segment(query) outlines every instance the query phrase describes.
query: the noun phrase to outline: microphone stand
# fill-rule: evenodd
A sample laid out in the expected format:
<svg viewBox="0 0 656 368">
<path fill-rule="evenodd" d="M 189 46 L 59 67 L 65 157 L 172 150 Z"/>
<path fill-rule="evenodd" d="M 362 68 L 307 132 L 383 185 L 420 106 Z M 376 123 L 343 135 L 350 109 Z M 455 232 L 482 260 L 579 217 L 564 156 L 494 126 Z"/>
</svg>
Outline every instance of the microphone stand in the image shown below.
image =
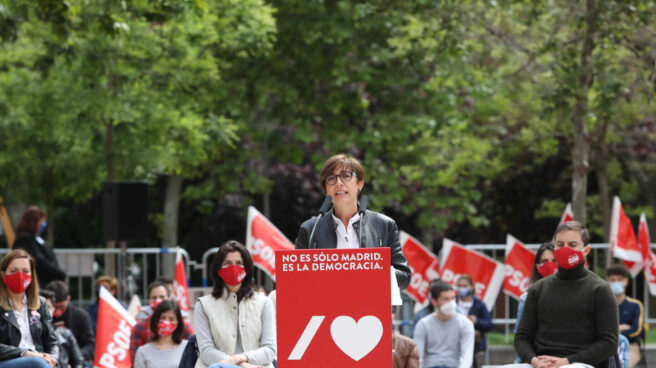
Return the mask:
<svg viewBox="0 0 656 368">
<path fill-rule="evenodd" d="M 316 248 L 316 243 L 314 247 L 312 245 L 313 236 L 316 229 L 318 223 L 321 218 L 329 209 L 332 203 L 332 197 L 330 196 L 326 196 L 319 210 L 319 213 L 317 219 L 314 224 L 309 238 L 308 249 L 311 249 Z"/>
</svg>

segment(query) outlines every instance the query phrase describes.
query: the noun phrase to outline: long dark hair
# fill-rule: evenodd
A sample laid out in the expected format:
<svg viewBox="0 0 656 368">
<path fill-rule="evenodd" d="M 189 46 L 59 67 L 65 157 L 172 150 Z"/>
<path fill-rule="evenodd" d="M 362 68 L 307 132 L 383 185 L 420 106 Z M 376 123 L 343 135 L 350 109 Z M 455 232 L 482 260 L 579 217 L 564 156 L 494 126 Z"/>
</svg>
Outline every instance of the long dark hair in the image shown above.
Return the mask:
<svg viewBox="0 0 656 368">
<path fill-rule="evenodd" d="M 217 274 L 228 253 L 234 252 L 238 252 L 241 254 L 244 264 L 244 268 L 246 272 L 246 276 L 243 280 L 239 290 L 237 292 L 237 297 L 239 301 L 250 296 L 252 292 L 253 277 L 254 269 L 253 262 L 249 252 L 244 245 L 234 240 L 229 240 L 221 245 L 214 257 L 210 267 L 210 272 L 213 283 L 212 295 L 217 299 L 221 297 L 225 287 L 225 283 Z"/>
<path fill-rule="evenodd" d="M 532 281 L 534 283 L 541 279 L 542 277 L 537 270 L 541 256 L 546 250 L 550 250 L 552 253 L 556 251 L 552 242 L 546 242 L 541 245 L 538 249 L 536 253 L 536 255 L 534 263 Z"/>
<path fill-rule="evenodd" d="M 24 213 L 16 228 L 17 233 L 23 232 L 27 232 L 35 235 L 39 233 L 38 222 L 42 219 L 46 217 L 46 212 L 37 206 L 30 206 Z"/>
<path fill-rule="evenodd" d="M 158 333 L 158 324 L 162 314 L 168 311 L 173 311 L 177 319 L 177 325 L 175 329 L 172 334 L 172 339 L 175 344 L 180 344 L 182 341 L 182 337 L 184 330 L 184 323 L 180 309 L 176 302 L 172 300 L 163 300 L 155 309 L 151 317 L 149 325 L 151 331 L 153 335 L 153 341 L 157 341 L 160 336 Z"/>
</svg>

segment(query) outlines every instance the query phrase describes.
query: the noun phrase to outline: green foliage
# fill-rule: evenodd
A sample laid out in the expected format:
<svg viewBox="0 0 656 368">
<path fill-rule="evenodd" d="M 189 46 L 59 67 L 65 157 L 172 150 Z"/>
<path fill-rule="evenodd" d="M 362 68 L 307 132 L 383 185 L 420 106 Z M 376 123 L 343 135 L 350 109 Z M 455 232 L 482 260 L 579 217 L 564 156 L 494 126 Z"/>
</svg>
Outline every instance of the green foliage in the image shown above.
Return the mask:
<svg viewBox="0 0 656 368">
<path fill-rule="evenodd" d="M 33 201 L 43 197 L 62 196 L 84 200 L 96 192 L 101 182 L 107 178 L 107 162 L 111 162 L 116 180 L 146 180 L 152 182 L 161 174 L 198 175 L 200 167 L 226 153 L 221 147 L 234 147 L 239 138 L 238 131 L 245 123 L 242 111 L 249 111 L 230 90 L 223 78 L 237 62 L 270 52 L 274 41 L 275 25 L 272 9 L 259 0 L 239 1 L 186 1 L 182 2 L 150 1 L 121 2 L 111 1 L 42 1 L 28 4 L 21 1 L 5 1 L 0 13 L 13 22 L 3 23 L 3 51 L 0 57 L 0 138 L 3 142 L 0 169 L 5 174 L 0 180 L 0 190 L 17 198 Z"/>
<path fill-rule="evenodd" d="M 544 174 L 545 188 L 568 187 L 548 184 L 571 180 L 571 167 L 549 166 L 571 158 L 573 105 L 582 97 L 588 104 L 583 118 L 588 128 L 593 174 L 605 169 L 610 195 L 619 193 L 626 204 L 651 200 L 644 191 L 654 174 L 653 120 L 654 112 L 653 41 L 655 4 L 651 1 L 596 1 L 598 18 L 590 66 L 595 78 L 589 86 L 581 86 L 581 51 L 587 25 L 585 2 L 497 1 L 455 1 L 251 0 L 115 1 L 1 0 L 0 9 L 0 194 L 28 202 L 50 202 L 63 198 L 86 199 L 96 193 L 111 169 L 116 180 L 145 180 L 152 183 L 165 174 L 185 177 L 184 199 L 204 216 L 229 201 L 233 207 L 244 207 L 258 195 L 271 192 L 284 174 L 298 179 L 305 196 L 320 196 L 307 167 L 317 168 L 332 153 L 349 152 L 361 159 L 367 171 L 365 193 L 372 194 L 371 208 L 407 214 L 417 227 L 441 233 L 459 224 L 486 230 L 510 221 L 493 211 L 506 202 L 490 203 L 486 195 L 513 183 Z M 517 215 L 539 219 L 559 217 L 570 194 L 554 190 L 533 201 L 539 205 Z M 600 224 L 603 199 L 591 184 L 590 220 Z"/>
</svg>

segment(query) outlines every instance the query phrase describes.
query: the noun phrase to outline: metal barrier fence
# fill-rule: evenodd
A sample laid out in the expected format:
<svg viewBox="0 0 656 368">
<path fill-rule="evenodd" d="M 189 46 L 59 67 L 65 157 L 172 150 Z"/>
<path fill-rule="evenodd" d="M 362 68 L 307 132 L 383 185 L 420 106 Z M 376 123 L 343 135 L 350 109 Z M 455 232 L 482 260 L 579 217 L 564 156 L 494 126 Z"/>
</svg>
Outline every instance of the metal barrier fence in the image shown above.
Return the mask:
<svg viewBox="0 0 656 368">
<path fill-rule="evenodd" d="M 76 304 L 87 305 L 96 300 L 95 279 L 102 264 L 106 267 L 108 255 L 116 256 L 116 267 L 127 267 L 126 280 L 120 280 L 122 288 L 127 288 L 131 295 L 140 291 L 143 299 L 148 283 L 161 274 L 163 257 L 179 252 L 184 258 L 188 281 L 190 280 L 192 270 L 202 270 L 202 287 L 209 287 L 208 273 L 211 257 L 218 251 L 216 247 L 208 249 L 203 255 L 200 264 L 190 259 L 186 250 L 180 247 L 174 248 L 127 248 L 124 254 L 120 249 L 97 248 L 77 249 L 58 248 L 54 249 L 61 267 L 68 272 L 72 298 Z M 490 313 L 498 318 L 493 318 L 493 323 L 504 328 L 507 342 L 515 322 L 517 301 L 502 292 L 499 296 L 503 301 L 497 300 L 497 305 L 501 304 L 505 310 L 501 313 L 494 308 Z M 397 315 L 400 320 L 396 324 L 400 326 L 403 333 L 408 334 L 414 315 L 414 302 L 404 294 L 404 304 Z M 504 262 L 506 244 L 475 244 L 467 245 L 468 249 L 477 250 L 499 261 Z M 609 247 L 609 243 L 592 243 L 591 265 L 602 265 Z M 656 301 L 649 293 L 648 284 L 644 282 L 642 291 L 645 310 L 645 323 L 656 323 L 656 317 L 650 316 L 650 305 Z M 258 284 L 269 290 L 273 289 L 273 281 L 263 272 L 258 270 L 255 279 Z M 630 295 L 638 296 L 636 282 L 633 281 Z M 525 244 L 530 249 L 537 249 L 540 244 Z M 0 254 L 8 253 L 9 249 L 0 249 Z M 655 248 L 656 244 L 652 243 L 650 247 Z M 154 278 L 148 275 L 154 273 Z"/>
<path fill-rule="evenodd" d="M 512 308 L 511 314 L 511 304 L 515 305 L 517 302 L 502 291 L 499 296 L 503 298 L 503 303 L 504 310 L 501 318 L 492 318 L 495 325 L 504 325 L 505 340 L 509 343 L 509 337 L 516 322 L 516 307 Z M 477 250 L 501 262 L 504 262 L 506 244 L 475 244 L 466 246 L 468 249 Z M 603 268 L 606 255 L 605 253 L 609 251 L 609 243 L 591 243 L 591 253 L 588 257 L 595 270 L 599 267 Z M 651 324 L 656 322 L 656 317 L 650 317 L 650 304 L 656 301 L 656 297 L 649 295 L 648 282 L 643 282 L 642 292 L 643 298 L 640 298 L 644 305 L 645 317 L 645 323 Z M 638 296 L 637 284 L 634 279 L 632 283 L 632 289 L 627 291 L 627 295 Z M 530 249 L 535 250 L 539 248 L 540 244 L 525 244 Z M 500 313 L 494 309 L 490 312 L 494 316 L 499 316 Z M 656 247 L 656 243 L 651 243 L 650 248 Z M 620 260 L 614 260 L 615 263 Z M 500 301 L 497 300 L 497 306 Z"/>
<path fill-rule="evenodd" d="M 121 288 L 125 288 L 132 295 L 140 291 L 143 299 L 149 282 L 162 274 L 162 260 L 166 255 L 173 256 L 179 252 L 184 260 L 188 281 L 191 276 L 191 267 L 196 265 L 195 261 L 190 260 L 188 252 L 179 246 L 174 248 L 127 248 L 124 254 L 120 248 L 86 248 L 82 249 L 54 248 L 60 267 L 67 272 L 69 279 L 69 286 L 71 293 L 71 298 L 77 305 L 89 305 L 96 299 L 95 281 L 96 275 L 108 274 L 107 267 L 111 263 L 108 256 L 114 256 L 115 274 L 119 280 Z M 120 279 L 119 267 L 123 267 L 127 270 L 125 279 Z M 11 249 L 1 248 L 0 254 L 8 253 Z M 98 273 L 102 268 L 106 271 Z M 149 277 L 152 273 L 155 277 Z"/>
<path fill-rule="evenodd" d="M 516 322 L 516 309 L 517 301 L 501 291 L 498 298 L 504 298 L 501 304 L 497 298 L 497 305 L 502 304 L 504 310 L 501 314 L 496 310 L 496 306 L 492 309 L 491 314 L 499 318 L 493 318 L 493 323 L 498 326 L 503 326 L 506 342 L 509 342 L 510 335 Z M 402 333 L 409 335 L 414 315 L 414 302 L 404 294 L 404 304 L 400 309 L 400 313 L 397 313 L 397 318 L 401 320 L 394 324 L 401 327 Z M 474 244 L 465 246 L 469 249 L 479 251 L 503 263 L 505 256 L 506 244 Z M 609 248 L 609 243 L 590 243 L 592 250 L 589 259 L 591 264 L 597 267 L 605 262 L 605 253 Z M 645 311 L 645 322 L 651 324 L 656 322 L 656 317 L 650 317 L 650 307 L 651 302 L 656 303 L 656 297 L 650 295 L 648 289 L 648 282 L 643 283 L 643 300 Z M 210 257 L 215 254 L 218 248 L 210 248 L 203 254 L 201 266 L 203 274 L 202 282 L 204 287 L 208 287 L 208 272 L 210 261 Z M 270 278 L 261 275 L 255 278 L 261 286 L 267 281 L 271 287 L 264 286 L 270 290 L 273 285 Z M 633 282 L 631 292 L 626 291 L 628 295 L 637 296 L 637 289 L 636 282 Z M 529 249 L 536 250 L 541 244 L 525 244 Z M 656 248 L 656 243 L 652 243 L 649 248 Z"/>
</svg>

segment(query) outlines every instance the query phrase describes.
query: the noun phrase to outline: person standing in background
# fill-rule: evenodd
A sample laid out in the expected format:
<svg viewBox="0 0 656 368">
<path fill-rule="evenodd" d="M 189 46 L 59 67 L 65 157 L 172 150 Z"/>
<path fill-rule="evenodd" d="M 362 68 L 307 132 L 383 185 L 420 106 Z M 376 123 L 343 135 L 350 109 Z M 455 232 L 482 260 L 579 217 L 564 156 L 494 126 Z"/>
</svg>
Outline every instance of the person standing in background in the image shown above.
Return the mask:
<svg viewBox="0 0 656 368">
<path fill-rule="evenodd" d="M 16 228 L 16 238 L 13 247 L 15 249 L 23 249 L 29 253 L 33 258 L 36 264 L 36 270 L 40 286 L 43 287 L 54 280 L 65 281 L 67 277 L 66 273 L 59 265 L 53 250 L 40 236 L 44 231 L 47 225 L 46 220 L 46 212 L 37 206 L 30 206 L 23 215 Z"/>
</svg>

